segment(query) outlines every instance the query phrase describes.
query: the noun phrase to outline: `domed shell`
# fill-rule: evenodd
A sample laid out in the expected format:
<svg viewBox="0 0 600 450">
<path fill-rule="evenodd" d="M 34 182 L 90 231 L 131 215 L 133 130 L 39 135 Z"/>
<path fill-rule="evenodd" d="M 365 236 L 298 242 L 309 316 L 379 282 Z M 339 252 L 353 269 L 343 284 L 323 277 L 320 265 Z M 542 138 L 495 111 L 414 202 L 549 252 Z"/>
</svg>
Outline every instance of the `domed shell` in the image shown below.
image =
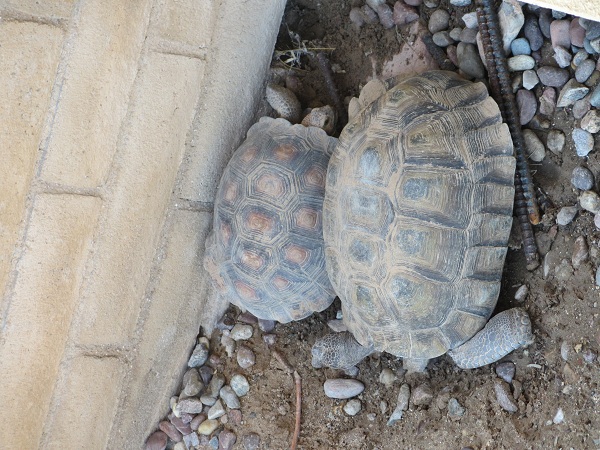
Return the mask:
<svg viewBox="0 0 600 450">
<path fill-rule="evenodd" d="M 207 249 L 204 263 L 218 291 L 234 304 L 260 318 L 276 320 L 283 323 L 304 318 L 314 312 L 328 308 L 335 296 L 325 269 L 324 246 L 322 231 L 322 212 L 327 164 L 337 140 L 328 136 L 322 129 L 291 124 L 283 119 L 263 118 L 251 127 L 244 142 L 234 154 L 224 171 L 216 195 L 214 209 L 213 230 L 207 241 Z"/>
<path fill-rule="evenodd" d="M 438 356 L 466 341 L 485 325 L 496 304 L 512 219 L 515 162 L 509 128 L 503 124 L 498 106 L 489 96 L 484 84 L 469 82 L 450 72 L 432 71 L 400 82 L 360 112 L 343 130 L 328 168 L 324 209 L 324 232 L 327 269 L 333 286 L 341 300 L 345 323 L 361 344 L 406 358 L 430 358 Z"/>
</svg>

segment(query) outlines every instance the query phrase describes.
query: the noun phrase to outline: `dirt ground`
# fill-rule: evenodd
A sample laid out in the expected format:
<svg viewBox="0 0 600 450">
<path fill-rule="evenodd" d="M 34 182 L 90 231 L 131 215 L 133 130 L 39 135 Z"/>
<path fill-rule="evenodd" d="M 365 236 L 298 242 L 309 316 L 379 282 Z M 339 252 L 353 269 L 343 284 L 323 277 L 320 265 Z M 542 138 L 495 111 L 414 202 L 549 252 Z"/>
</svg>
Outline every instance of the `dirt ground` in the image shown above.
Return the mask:
<svg viewBox="0 0 600 450">
<path fill-rule="evenodd" d="M 326 398 L 323 391 L 323 381 L 337 375 L 333 370 L 311 368 L 310 350 L 316 339 L 329 332 L 327 320 L 334 318 L 340 306 L 338 300 L 326 311 L 303 321 L 275 327 L 277 341 L 273 347 L 283 353 L 302 378 L 302 422 L 298 449 L 305 449 L 501 449 L 600 449 L 600 366 L 597 359 L 589 363 L 591 352 L 598 354 L 600 347 L 599 289 L 595 286 L 594 275 L 600 261 L 600 234 L 590 213 L 580 210 L 572 224 L 558 228 L 555 219 L 559 207 L 577 205 L 578 194 L 569 181 L 573 168 L 583 164 L 598 178 L 600 174 L 600 159 L 597 145 L 586 160 L 577 157 L 570 134 L 575 122 L 569 109 L 558 109 L 548 129 L 533 129 L 544 142 L 549 129 L 561 129 L 568 138 L 561 157 L 549 152 L 541 164 L 532 165 L 536 185 L 543 189 L 555 207 L 546 210 L 543 224 L 534 228 L 542 256 L 551 251 L 549 276 L 544 277 L 543 264 L 533 271 L 526 271 L 522 249 L 509 249 L 497 311 L 518 305 L 527 309 L 532 320 L 536 341 L 526 349 L 516 351 L 503 359 L 516 363 L 515 383 L 518 411 L 510 414 L 499 405 L 494 389 L 495 365 L 473 370 L 459 370 L 446 355 L 429 363 L 427 374 L 404 376 L 400 360 L 388 354 L 371 356 L 360 364 L 357 378 L 367 386 L 361 396 L 362 410 L 353 418 L 342 410 L 346 401 Z M 394 71 L 418 71 L 431 66 L 431 60 L 416 43 L 417 55 L 412 55 L 407 43 L 417 28 L 385 30 L 379 23 L 357 29 L 348 18 L 350 8 L 364 3 L 350 0 L 295 0 L 288 3 L 277 47 L 279 51 L 295 48 L 287 30 L 297 33 L 309 48 L 329 48 L 328 54 L 335 71 L 335 81 L 342 97 L 356 95 L 370 77 L 390 75 Z M 293 379 L 271 355 L 271 350 L 263 341 L 261 332 L 257 329 L 248 344 L 256 352 L 256 365 L 243 371 L 250 383 L 250 391 L 242 400 L 243 423 L 233 429 L 239 440 L 234 448 L 242 448 L 241 437 L 249 432 L 259 433 L 263 449 L 288 449 L 294 427 L 295 395 Z M 396 404 L 400 386 L 405 381 L 413 388 L 428 381 L 433 391 L 433 400 L 429 406 L 410 406 L 401 420 L 392 426 L 385 425 Z M 300 99 L 306 107 L 314 98 L 327 99 L 321 73 L 303 56 L 298 74 L 304 86 Z M 571 264 L 574 242 L 578 236 L 585 236 L 591 257 L 575 270 Z M 233 358 L 227 358 L 215 335 L 212 348 L 221 355 L 221 370 L 226 374 L 241 371 Z M 446 405 L 448 397 L 454 397 L 467 410 L 462 417 L 450 416 Z M 391 368 L 398 379 L 388 388 L 378 380 L 383 368 Z M 520 304 L 513 297 L 520 285 L 527 285 L 529 294 Z M 454 21 L 473 8 L 449 7 Z M 552 423 L 560 408 L 564 414 L 564 420 Z M 428 9 L 421 6 L 422 20 L 426 20 Z M 404 49 L 402 56 L 386 64 Z"/>
</svg>

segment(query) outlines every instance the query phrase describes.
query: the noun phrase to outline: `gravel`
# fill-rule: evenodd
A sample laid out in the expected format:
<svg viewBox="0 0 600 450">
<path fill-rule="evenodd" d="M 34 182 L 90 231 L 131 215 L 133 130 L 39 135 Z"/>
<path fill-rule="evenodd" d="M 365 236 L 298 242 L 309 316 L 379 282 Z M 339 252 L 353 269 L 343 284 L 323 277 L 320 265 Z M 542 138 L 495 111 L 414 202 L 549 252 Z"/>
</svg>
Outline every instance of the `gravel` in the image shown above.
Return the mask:
<svg viewBox="0 0 600 450">
<path fill-rule="evenodd" d="M 244 345 L 240 345 L 237 351 L 237 360 L 238 364 L 241 368 L 246 369 L 254 365 L 256 361 L 255 355 L 253 351 L 248 347 Z"/>
<path fill-rule="evenodd" d="M 511 383 L 515 375 L 516 369 L 515 364 L 509 360 L 504 362 L 498 363 L 495 369 L 497 375 L 501 378 L 506 382 Z"/>
<path fill-rule="evenodd" d="M 428 26 L 429 31 L 433 34 L 439 31 L 448 30 L 450 15 L 446 10 L 440 8 L 435 11 L 431 14 Z"/>
<path fill-rule="evenodd" d="M 466 410 L 458 401 L 456 398 L 450 398 L 448 402 L 447 409 L 448 407 L 448 412 L 450 416 L 459 417 L 463 416 L 465 414 Z"/>
<path fill-rule="evenodd" d="M 546 145 L 548 149 L 555 154 L 559 156 L 562 152 L 565 144 L 565 137 L 564 133 L 560 130 L 551 130 L 548 132 Z"/>
<path fill-rule="evenodd" d="M 230 337 L 236 341 L 243 340 L 247 340 L 251 338 L 253 334 L 253 327 L 250 325 L 240 324 L 236 324 L 230 332 Z"/>
<path fill-rule="evenodd" d="M 350 416 L 354 416 L 358 414 L 361 410 L 362 406 L 361 401 L 357 399 L 351 399 L 345 404 L 343 408 L 344 412 Z"/>
<path fill-rule="evenodd" d="M 587 131 L 592 134 L 596 133 L 600 131 L 600 111 L 596 110 L 589 110 L 581 120 L 580 126 L 583 130 Z"/>
<path fill-rule="evenodd" d="M 579 197 L 579 202 L 582 208 L 594 214 L 600 213 L 600 197 L 595 192 L 591 191 L 584 191 Z"/>
<path fill-rule="evenodd" d="M 249 391 L 249 384 L 247 380 L 242 374 L 236 374 L 231 377 L 230 381 L 230 385 L 233 390 L 238 397 L 245 396 Z"/>
<path fill-rule="evenodd" d="M 594 184 L 594 176 L 592 172 L 588 169 L 584 167 L 579 166 L 575 167 L 572 173 L 571 180 L 572 185 L 577 189 L 582 190 L 591 190 Z"/>
<path fill-rule="evenodd" d="M 589 92 L 589 88 L 579 83 L 576 79 L 572 78 L 567 82 L 561 90 L 558 98 L 556 106 L 560 108 L 569 106 L 573 105 L 576 101 L 581 99 Z"/>
<path fill-rule="evenodd" d="M 544 85 L 554 87 L 562 87 L 569 79 L 569 72 L 568 70 L 555 67 L 551 66 L 543 66 L 537 69 L 537 73 L 540 80 Z"/>
<path fill-rule="evenodd" d="M 356 396 L 363 392 L 365 387 L 363 383 L 354 379 L 345 379 L 340 378 L 336 379 L 329 379 L 325 381 L 324 386 L 325 395 L 330 398 L 341 399 L 348 399 Z"/>
<path fill-rule="evenodd" d="M 564 206 L 558 212 L 556 220 L 557 224 L 561 226 L 565 226 L 572 222 L 574 218 L 578 211 L 577 206 Z"/>
<path fill-rule="evenodd" d="M 513 72 L 526 70 L 533 69 L 535 65 L 535 60 L 531 56 L 522 54 L 520 55 L 511 57 L 507 59 L 507 63 L 509 71 Z"/>
<path fill-rule="evenodd" d="M 518 407 L 515 401 L 513 396 L 510 391 L 510 386 L 504 381 L 497 379 L 494 382 L 494 388 L 496 395 L 497 400 L 499 405 L 506 411 L 512 413 L 518 411 Z"/>
<path fill-rule="evenodd" d="M 572 133 L 572 137 L 575 145 L 576 152 L 578 156 L 583 157 L 587 156 L 593 148 L 594 144 L 594 139 L 592 134 L 580 128 L 575 128 Z"/>
<path fill-rule="evenodd" d="M 579 64 L 575 72 L 575 77 L 578 82 L 583 83 L 587 81 L 594 71 L 596 67 L 596 63 L 590 59 L 586 59 Z"/>
<path fill-rule="evenodd" d="M 457 55 L 459 68 L 467 75 L 474 78 L 483 78 L 485 75 L 485 68 L 482 62 L 477 49 L 476 45 L 460 42 L 457 46 Z"/>
</svg>

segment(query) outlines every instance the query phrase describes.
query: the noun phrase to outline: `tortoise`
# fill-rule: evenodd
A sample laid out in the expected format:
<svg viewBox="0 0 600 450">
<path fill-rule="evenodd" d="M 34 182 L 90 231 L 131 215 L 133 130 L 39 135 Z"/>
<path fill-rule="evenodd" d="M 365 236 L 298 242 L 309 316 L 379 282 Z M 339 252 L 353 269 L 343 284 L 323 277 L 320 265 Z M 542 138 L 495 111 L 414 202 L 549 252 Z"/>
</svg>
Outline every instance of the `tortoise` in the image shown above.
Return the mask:
<svg viewBox="0 0 600 450">
<path fill-rule="evenodd" d="M 314 312 L 323 310 L 331 304 L 336 296 L 326 274 L 322 230 L 322 212 L 327 164 L 337 140 L 315 126 L 294 125 L 282 118 L 263 117 L 248 130 L 246 139 L 233 155 L 225 169 L 218 187 L 214 205 L 213 228 L 207 240 L 204 264 L 217 291 L 235 305 L 261 319 L 274 320 L 283 323 L 304 318 Z M 328 125 L 335 119 L 331 107 L 316 108 L 302 123 Z"/>
<path fill-rule="evenodd" d="M 375 91 L 385 92 L 353 117 L 342 132 L 328 167 L 323 215 L 326 265 L 331 282 L 342 303 L 343 321 L 349 331 L 327 335 L 316 342 L 312 350 L 314 367 L 350 368 L 373 351 L 384 351 L 403 358 L 403 365 L 410 371 L 423 371 L 430 359 L 449 353 L 460 368 L 473 368 L 490 363 L 531 340 L 531 323 L 525 311 L 517 308 L 504 311 L 488 321 L 496 306 L 512 220 L 515 162 L 509 129 L 502 121 L 499 109 L 483 84 L 470 82 L 451 72 L 432 71 L 400 81 L 376 82 Z"/>
</svg>

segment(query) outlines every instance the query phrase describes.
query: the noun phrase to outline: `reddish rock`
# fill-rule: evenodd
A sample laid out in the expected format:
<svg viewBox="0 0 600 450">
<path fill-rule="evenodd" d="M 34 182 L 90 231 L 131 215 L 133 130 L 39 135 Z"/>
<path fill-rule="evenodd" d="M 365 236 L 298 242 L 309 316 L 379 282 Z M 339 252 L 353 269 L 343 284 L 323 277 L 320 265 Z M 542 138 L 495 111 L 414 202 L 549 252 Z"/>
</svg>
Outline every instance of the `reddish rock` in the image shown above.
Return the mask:
<svg viewBox="0 0 600 450">
<path fill-rule="evenodd" d="M 146 442 L 145 450 L 163 450 L 167 447 L 168 437 L 164 432 L 160 431 L 156 431 L 151 435 Z"/>
<path fill-rule="evenodd" d="M 401 1 L 397 1 L 394 5 L 393 14 L 393 21 L 396 25 L 401 26 L 413 22 L 419 18 L 419 14 L 416 8 L 405 4 Z"/>
<path fill-rule="evenodd" d="M 178 430 L 171 422 L 167 421 L 161 421 L 159 424 L 159 429 L 165 433 L 169 438 L 175 442 L 179 442 L 182 440 L 183 436 Z"/>
<path fill-rule="evenodd" d="M 585 39 L 586 30 L 581 26 L 579 22 L 579 18 L 575 18 L 571 20 L 569 33 L 570 37 L 571 44 L 579 47 L 583 47 L 584 37 Z"/>
<path fill-rule="evenodd" d="M 570 29 L 571 23 L 567 20 L 554 20 L 550 25 L 550 32 L 552 47 L 560 46 L 566 48 L 570 48 L 571 42 L 570 33 Z"/>
</svg>

